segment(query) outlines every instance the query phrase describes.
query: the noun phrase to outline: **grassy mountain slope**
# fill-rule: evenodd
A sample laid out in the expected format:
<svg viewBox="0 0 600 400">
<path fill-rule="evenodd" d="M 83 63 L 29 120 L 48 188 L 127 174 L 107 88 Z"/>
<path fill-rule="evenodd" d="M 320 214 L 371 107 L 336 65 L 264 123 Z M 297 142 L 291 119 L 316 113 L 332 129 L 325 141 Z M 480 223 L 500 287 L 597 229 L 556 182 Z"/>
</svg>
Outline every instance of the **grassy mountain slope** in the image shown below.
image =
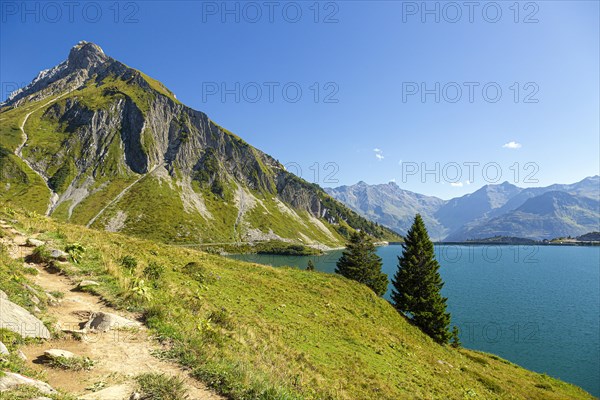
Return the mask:
<svg viewBox="0 0 600 400">
<path fill-rule="evenodd" d="M 195 376 L 233 399 L 436 399 L 587 399 L 592 397 L 580 389 L 544 375 L 528 371 L 490 354 L 438 345 L 411 325 L 384 300 L 375 296 L 368 288 L 338 276 L 287 268 L 275 268 L 228 259 L 184 248 L 57 222 L 48 218 L 5 209 L 0 218 L 14 221 L 21 231 L 42 232 L 40 237 L 58 248 L 77 241 L 86 248 L 79 262 L 63 268 L 66 274 L 101 282 L 97 292 L 114 305 L 139 312 L 168 348 L 160 356 L 174 359 L 190 368 Z M 126 256 L 133 256 L 139 262 L 133 270 L 126 269 L 120 261 Z"/>
<path fill-rule="evenodd" d="M 351 230 L 360 229 L 381 240 L 400 240 L 396 234 L 365 219 L 331 198 L 320 188 L 287 172 L 279 162 L 213 122 L 204 114 L 184 106 L 159 82 L 105 55 L 99 47 L 91 43 L 82 42 L 73 48 L 67 60 L 34 80 L 32 84 L 3 104 L 0 109 L 0 130 L 2 137 L 0 159 L 1 182 L 0 199 L 42 213 L 49 209 L 49 214 L 62 220 L 169 242 L 226 242 L 278 240 L 309 245 L 340 246 Z M 22 127 L 27 135 L 25 143 Z"/>
</svg>

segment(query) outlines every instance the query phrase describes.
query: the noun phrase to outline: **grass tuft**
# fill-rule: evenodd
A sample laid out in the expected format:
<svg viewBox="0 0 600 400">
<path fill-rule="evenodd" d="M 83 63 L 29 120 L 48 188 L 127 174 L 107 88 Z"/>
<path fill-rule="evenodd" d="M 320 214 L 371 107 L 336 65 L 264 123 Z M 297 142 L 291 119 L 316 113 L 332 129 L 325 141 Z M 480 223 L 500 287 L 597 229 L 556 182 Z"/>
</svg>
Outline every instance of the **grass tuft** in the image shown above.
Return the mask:
<svg viewBox="0 0 600 400">
<path fill-rule="evenodd" d="M 74 357 L 69 358 L 63 357 L 54 357 L 49 360 L 48 365 L 51 367 L 65 370 L 76 371 L 91 370 L 95 364 L 95 361 L 87 357 L 79 357 Z"/>
<path fill-rule="evenodd" d="M 181 400 L 188 399 L 187 390 L 182 379 L 181 378 L 158 373 L 147 373 L 136 376 L 136 380 L 138 384 L 138 389 L 142 400 Z"/>
</svg>

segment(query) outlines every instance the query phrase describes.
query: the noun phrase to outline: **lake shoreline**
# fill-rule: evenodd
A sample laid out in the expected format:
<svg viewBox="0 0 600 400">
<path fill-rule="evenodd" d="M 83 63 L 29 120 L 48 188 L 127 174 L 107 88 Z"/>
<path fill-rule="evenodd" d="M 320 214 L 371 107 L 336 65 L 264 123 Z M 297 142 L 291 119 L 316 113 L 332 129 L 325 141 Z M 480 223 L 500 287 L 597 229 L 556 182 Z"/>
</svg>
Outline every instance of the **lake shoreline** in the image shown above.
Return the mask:
<svg viewBox="0 0 600 400">
<path fill-rule="evenodd" d="M 440 272 L 444 281 L 443 295 L 448 298 L 448 310 L 452 316 L 453 325 L 459 326 L 463 347 L 494 354 L 533 371 L 541 371 L 582 387 L 596 396 L 600 395 L 597 377 L 600 373 L 597 332 L 600 328 L 598 323 L 600 283 L 598 267 L 600 255 L 598 247 L 547 243 L 537 245 L 502 245 L 495 243 L 489 247 L 485 243 L 462 242 L 454 244 L 435 244 L 436 258 L 441 266 Z M 289 267 L 305 270 L 310 259 L 313 263 L 317 272 L 333 274 L 342 250 L 326 252 L 320 256 L 234 255 L 234 259 L 276 267 Z M 402 248 L 393 243 L 376 249 L 383 262 L 382 271 L 392 278 L 396 270 Z M 390 286 L 384 298 L 390 300 Z M 572 296 L 578 292 L 577 301 Z"/>
</svg>

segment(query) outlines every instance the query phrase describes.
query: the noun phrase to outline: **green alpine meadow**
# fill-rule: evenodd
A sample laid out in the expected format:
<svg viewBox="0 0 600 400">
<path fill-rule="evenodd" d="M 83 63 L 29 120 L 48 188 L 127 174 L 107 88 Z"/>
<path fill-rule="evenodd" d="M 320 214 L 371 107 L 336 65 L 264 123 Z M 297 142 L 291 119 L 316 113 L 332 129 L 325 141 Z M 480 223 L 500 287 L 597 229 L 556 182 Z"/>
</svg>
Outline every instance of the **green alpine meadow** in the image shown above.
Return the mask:
<svg viewBox="0 0 600 400">
<path fill-rule="evenodd" d="M 407 398 L 590 399 L 594 398 L 581 389 L 546 375 L 529 371 L 495 355 L 440 344 L 365 285 L 339 275 L 289 268 L 276 268 L 233 260 L 195 250 L 64 223 L 35 213 L 4 209 L 1 215 L 3 221 L 14 221 L 2 229 L 3 242 L 13 237 L 12 229 L 44 241 L 49 248 L 65 249 L 77 242 L 84 250 L 77 262 L 57 263 L 48 254 L 39 261 L 48 262 L 74 282 L 89 280 L 99 283 L 84 290 L 100 297 L 118 312 L 130 312 L 139 317 L 161 344 L 153 356 L 178 363 L 192 376 L 228 399 L 394 399 Z M 32 279 L 31 272 L 22 268 L 22 260 L 3 261 L 1 287 L 11 299 L 32 311 L 34 306 L 22 284 Z M 12 356 L 2 368 L 23 373 L 37 372 L 32 365 Z M 31 342 L 3 330 L 2 339 L 13 351 Z M 52 318 L 44 312 L 38 315 L 52 328 Z M 52 398 L 71 399 L 65 392 Z M 54 330 L 53 335 L 65 335 Z"/>
<path fill-rule="evenodd" d="M 600 238 L 599 103 L 600 2 L 583 2 L 287 1 L 283 2 L 201 1 L 86 1 L 78 2 L 2 1 L 0 7 L 0 400 L 593 400 L 600 396 Z"/>
</svg>

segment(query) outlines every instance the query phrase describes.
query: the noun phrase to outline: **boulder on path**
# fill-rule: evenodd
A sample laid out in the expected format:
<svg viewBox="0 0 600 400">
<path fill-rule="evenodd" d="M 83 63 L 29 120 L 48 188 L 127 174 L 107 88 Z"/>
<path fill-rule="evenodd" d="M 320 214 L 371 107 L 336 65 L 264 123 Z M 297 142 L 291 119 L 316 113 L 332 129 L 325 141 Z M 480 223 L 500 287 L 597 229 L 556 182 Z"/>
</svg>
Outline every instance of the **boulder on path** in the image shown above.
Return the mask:
<svg viewBox="0 0 600 400">
<path fill-rule="evenodd" d="M 39 338 L 48 339 L 52 336 L 49 331 L 43 323 L 43 322 L 22 307 L 10 301 L 3 292 L 0 295 L 0 327 L 17 333 L 24 338 Z"/>
<path fill-rule="evenodd" d="M 98 286 L 101 285 L 97 282 L 92 280 L 84 280 L 80 282 L 77 287 L 78 289 L 82 289 L 86 287 L 94 286 Z"/>
<path fill-rule="evenodd" d="M 10 372 L 4 372 L 4 376 L 0 376 L 0 392 L 11 390 L 23 385 L 34 387 L 44 394 L 55 394 L 58 392 L 45 382 L 44 382 L 26 377 L 22 375 Z"/>
<path fill-rule="evenodd" d="M 46 243 L 42 241 L 37 239 L 32 238 L 28 238 L 26 241 L 25 245 L 28 247 L 37 247 L 41 246 L 45 244 Z"/>
<path fill-rule="evenodd" d="M 67 261 L 69 256 L 68 253 L 65 252 L 57 249 L 54 249 L 50 250 L 50 257 L 53 259 L 60 261 Z"/>
<path fill-rule="evenodd" d="M 87 323 L 85 324 L 84 329 L 94 331 L 102 332 L 106 332 L 110 330 L 118 329 L 135 328 L 140 327 L 139 323 L 117 315 L 109 313 L 101 312 L 93 313 Z"/>
<path fill-rule="evenodd" d="M 51 359 L 63 358 L 68 359 L 75 358 L 76 356 L 75 354 L 69 351 L 57 349 L 50 349 L 45 351 L 44 352 L 44 356 Z"/>
</svg>

